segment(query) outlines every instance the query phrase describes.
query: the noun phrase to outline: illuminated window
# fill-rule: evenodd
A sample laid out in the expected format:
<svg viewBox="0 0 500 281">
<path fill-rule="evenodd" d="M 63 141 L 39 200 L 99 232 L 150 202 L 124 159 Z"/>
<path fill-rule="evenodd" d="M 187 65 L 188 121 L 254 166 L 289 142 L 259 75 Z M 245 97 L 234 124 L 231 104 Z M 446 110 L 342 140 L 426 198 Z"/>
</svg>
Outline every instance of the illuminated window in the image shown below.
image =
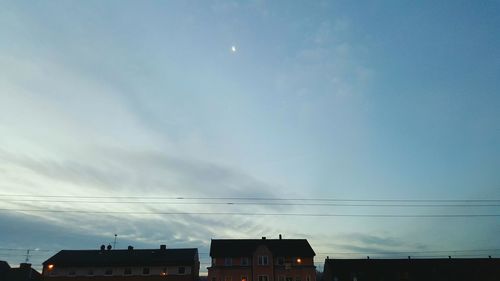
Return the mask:
<svg viewBox="0 0 500 281">
<path fill-rule="evenodd" d="M 268 265 L 268 256 L 259 256 L 258 259 L 258 264 L 261 265 Z"/>
</svg>

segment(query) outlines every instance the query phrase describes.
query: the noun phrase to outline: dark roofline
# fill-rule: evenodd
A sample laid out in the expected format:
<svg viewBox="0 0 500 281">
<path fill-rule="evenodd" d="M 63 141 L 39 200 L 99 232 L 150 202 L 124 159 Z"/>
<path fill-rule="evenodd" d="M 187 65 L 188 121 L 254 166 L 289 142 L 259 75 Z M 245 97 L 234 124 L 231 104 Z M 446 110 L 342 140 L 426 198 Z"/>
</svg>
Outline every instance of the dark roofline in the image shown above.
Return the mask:
<svg viewBox="0 0 500 281">
<path fill-rule="evenodd" d="M 353 261 L 351 262 L 360 261 L 358 262 L 364 261 L 368 261 L 366 262 L 373 261 L 447 261 L 454 260 L 465 261 L 472 260 L 470 261 L 481 260 L 500 260 L 500 258 L 485 257 L 475 258 L 460 258 L 458 257 L 456 258 L 452 256 L 448 258 L 424 258 L 414 257 L 410 256 L 410 258 L 371 258 L 373 257 L 367 258 L 354 259 L 350 258 L 331 258 L 325 259 L 325 264 L 326 262 L 341 261 Z"/>
<path fill-rule="evenodd" d="M 314 257 L 316 254 L 309 243 L 307 239 L 267 239 L 264 237 L 261 239 L 211 239 L 210 253 L 208 254 L 212 257 L 235 256 L 249 256 L 256 250 L 258 246 L 263 245 L 267 246 L 274 255 L 292 256 Z"/>
<path fill-rule="evenodd" d="M 157 249 L 135 249 L 101 250 L 62 250 L 57 253 L 42 263 L 44 266 L 48 264 L 53 264 L 61 266 L 76 266 L 91 265 L 95 266 L 122 265 L 192 265 L 199 260 L 198 248 L 185 248 L 163 249 L 155 248 Z"/>
</svg>

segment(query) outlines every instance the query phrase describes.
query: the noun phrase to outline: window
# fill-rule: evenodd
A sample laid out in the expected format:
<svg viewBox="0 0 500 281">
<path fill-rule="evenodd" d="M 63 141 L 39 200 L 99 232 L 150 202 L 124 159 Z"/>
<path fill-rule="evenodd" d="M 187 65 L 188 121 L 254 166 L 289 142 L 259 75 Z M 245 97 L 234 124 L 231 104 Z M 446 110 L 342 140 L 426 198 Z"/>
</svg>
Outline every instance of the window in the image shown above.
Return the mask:
<svg viewBox="0 0 500 281">
<path fill-rule="evenodd" d="M 309 274 L 306 278 L 306 281 L 311 281 L 310 278 Z"/>
<path fill-rule="evenodd" d="M 230 276 L 224 276 L 224 281 L 232 281 L 232 277 Z"/>
<path fill-rule="evenodd" d="M 105 275 L 112 275 L 113 274 L 113 270 L 111 268 L 107 268 L 105 271 Z"/>
<path fill-rule="evenodd" d="M 301 277 L 300 276 L 296 276 L 295 280 L 297 281 L 301 281 Z"/>
<path fill-rule="evenodd" d="M 124 275 L 131 275 L 132 273 L 132 272 L 131 268 L 125 268 L 124 271 Z"/>
<path fill-rule="evenodd" d="M 258 264 L 261 265 L 268 265 L 268 256 L 259 256 L 258 259 Z"/>
<path fill-rule="evenodd" d="M 93 269 L 88 269 L 87 274 L 89 276 L 93 276 L 94 274 L 94 273 Z"/>
<path fill-rule="evenodd" d="M 277 264 L 279 265 L 283 265 L 284 263 L 284 257 L 278 257 L 277 260 Z"/>
<path fill-rule="evenodd" d="M 231 266 L 232 264 L 232 258 L 230 258 L 226 257 L 224 261 L 224 265 L 227 266 Z"/>
<path fill-rule="evenodd" d="M 241 260 L 241 264 L 242 266 L 246 266 L 249 265 L 249 261 L 248 257 L 242 257 Z"/>
<path fill-rule="evenodd" d="M 278 277 L 278 281 L 285 281 L 285 276 L 282 275 Z"/>
<path fill-rule="evenodd" d="M 216 258 L 212 258 L 212 266 L 215 266 L 216 264 Z"/>
<path fill-rule="evenodd" d="M 258 276 L 258 281 L 268 281 L 268 276 L 266 275 L 262 275 Z"/>
<path fill-rule="evenodd" d="M 143 268 L 142 274 L 145 275 L 149 275 L 150 273 L 150 268 L 148 267 L 144 267 L 146 268 Z"/>
<path fill-rule="evenodd" d="M 216 281 L 216 277 L 212 277 L 212 281 Z"/>
<path fill-rule="evenodd" d="M 185 267 L 179 267 L 178 269 L 178 273 L 181 274 L 185 274 L 185 270 L 186 272 Z"/>
<path fill-rule="evenodd" d="M 291 277 L 286 277 L 286 281 L 293 281 L 293 278 Z"/>
<path fill-rule="evenodd" d="M 76 275 L 76 271 L 74 269 L 70 269 L 68 273 L 69 276 L 75 276 Z"/>
</svg>

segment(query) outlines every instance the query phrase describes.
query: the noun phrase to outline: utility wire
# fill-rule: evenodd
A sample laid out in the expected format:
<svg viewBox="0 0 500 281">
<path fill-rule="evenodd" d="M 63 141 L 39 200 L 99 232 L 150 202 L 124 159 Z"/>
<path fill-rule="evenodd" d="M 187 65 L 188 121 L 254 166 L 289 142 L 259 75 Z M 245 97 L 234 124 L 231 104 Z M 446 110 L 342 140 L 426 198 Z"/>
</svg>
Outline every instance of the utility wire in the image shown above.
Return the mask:
<svg viewBox="0 0 500 281">
<path fill-rule="evenodd" d="M 1 208 L 0 211 L 29 212 L 65 213 L 99 214 L 131 214 L 154 215 L 221 215 L 244 216 L 287 216 L 310 217 L 368 217 L 391 218 L 456 218 L 489 217 L 500 217 L 500 214 L 446 214 L 412 215 L 390 214 L 340 214 L 318 213 L 258 213 L 244 212 L 240 213 L 222 212 L 152 212 L 130 211 L 97 211 L 75 210 L 60 210 L 38 209 L 11 209 Z"/>
<path fill-rule="evenodd" d="M 183 200 L 237 200 L 270 201 L 311 201 L 334 202 L 439 202 L 443 203 L 448 202 L 500 202 L 500 199 L 352 199 L 330 198 L 275 198 L 253 197 L 185 197 L 179 196 L 175 197 L 169 196 L 86 196 L 64 195 L 41 195 L 19 194 L 0 194 L 0 197 L 17 197 L 56 198 L 73 198 L 96 199 L 160 199 Z"/>
<path fill-rule="evenodd" d="M 350 207 L 500 207 L 500 204 L 350 204 L 328 203 L 290 203 L 268 202 L 182 202 L 160 201 L 102 201 L 80 200 L 57 200 L 35 199 L 0 199 L 0 202 L 31 202 L 54 203 L 79 203 L 102 204 L 157 204 L 180 205 L 254 205 L 277 206 L 327 206 Z"/>
<path fill-rule="evenodd" d="M 494 248 L 486 249 L 469 249 L 459 250 L 455 249 L 441 250 L 426 250 L 404 251 L 371 251 L 349 252 L 318 252 L 316 256 L 322 255 L 326 256 L 326 255 L 349 254 L 395 254 L 424 253 L 443 253 L 466 252 L 485 252 L 489 251 L 493 252 L 496 251 L 500 251 L 500 248 Z M 60 251 L 60 249 L 52 249 L 28 248 L 33 251 L 48 252 L 53 252 Z M 27 248 L 0 248 L 0 251 L 19 251 L 26 252 Z M 197 254 L 204 255 L 208 255 L 210 252 L 200 252 Z M 127 250 L 125 249 L 112 249 L 115 250 Z"/>
</svg>

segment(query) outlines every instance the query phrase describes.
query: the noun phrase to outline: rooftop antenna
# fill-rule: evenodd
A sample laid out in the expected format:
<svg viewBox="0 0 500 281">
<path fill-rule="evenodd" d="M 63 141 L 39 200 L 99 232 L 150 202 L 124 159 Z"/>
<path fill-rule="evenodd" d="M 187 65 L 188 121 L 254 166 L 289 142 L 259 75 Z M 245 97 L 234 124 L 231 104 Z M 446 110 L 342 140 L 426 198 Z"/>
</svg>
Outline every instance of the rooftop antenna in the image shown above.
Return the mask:
<svg viewBox="0 0 500 281">
<path fill-rule="evenodd" d="M 117 234 L 114 234 L 114 237 L 113 248 L 116 249 L 116 244 Z"/>
<path fill-rule="evenodd" d="M 31 249 L 27 249 L 25 263 L 28 263 L 29 262 L 30 250 Z"/>
</svg>

